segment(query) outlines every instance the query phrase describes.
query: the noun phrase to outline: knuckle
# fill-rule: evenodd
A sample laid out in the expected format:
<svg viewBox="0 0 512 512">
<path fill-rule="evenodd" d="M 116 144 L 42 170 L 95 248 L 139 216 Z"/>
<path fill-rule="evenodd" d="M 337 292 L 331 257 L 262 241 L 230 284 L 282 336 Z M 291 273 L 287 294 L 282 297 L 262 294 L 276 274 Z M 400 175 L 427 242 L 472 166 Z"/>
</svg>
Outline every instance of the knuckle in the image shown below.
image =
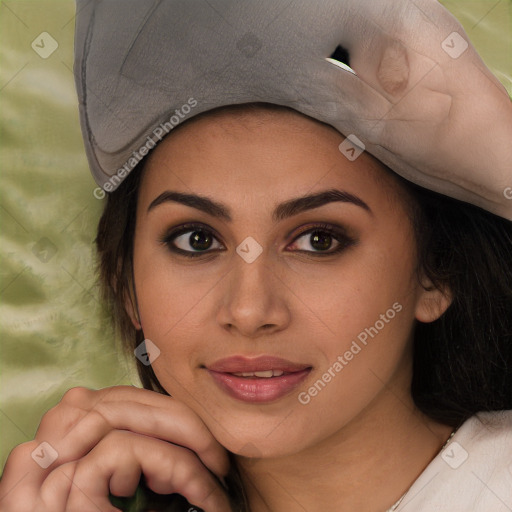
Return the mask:
<svg viewBox="0 0 512 512">
<path fill-rule="evenodd" d="M 60 403 L 51 408 L 43 415 L 38 428 L 38 437 L 48 432 L 54 434 L 58 431 L 64 434 L 71 430 L 83 417 L 86 412 L 82 409 L 66 402 L 60 402 Z"/>
<path fill-rule="evenodd" d="M 202 481 L 207 472 L 206 468 L 200 466 L 202 466 L 198 458 L 188 450 L 183 450 L 174 460 L 174 474 L 188 484 L 198 478 Z"/>
<path fill-rule="evenodd" d="M 179 488 L 187 486 L 189 481 L 202 473 L 198 459 L 186 449 L 179 447 L 174 447 L 169 450 L 153 450 L 151 457 L 151 461 L 152 467 L 158 469 L 147 476 L 148 483 L 153 490 L 155 490 L 169 482 L 171 482 Z"/>
<path fill-rule="evenodd" d="M 35 439 L 27 442 L 19 444 L 12 449 L 10 453 L 8 458 L 8 462 L 15 463 L 25 461 L 30 459 L 32 453 L 37 447 L 39 443 Z"/>
<path fill-rule="evenodd" d="M 206 479 L 207 478 L 202 478 L 194 474 L 188 481 L 186 485 L 186 491 L 188 495 L 193 496 L 200 500 L 203 503 L 217 490 L 214 484 Z"/>
<path fill-rule="evenodd" d="M 62 403 L 73 405 L 83 405 L 88 403 L 94 391 L 84 387 L 73 387 L 66 391 L 63 396 L 61 400 Z"/>
<path fill-rule="evenodd" d="M 38 427 L 38 431 L 45 431 L 47 427 L 53 427 L 58 419 L 61 415 L 61 411 L 62 407 L 61 404 L 57 404 L 46 412 L 42 417 Z"/>
<path fill-rule="evenodd" d="M 219 444 L 215 439 L 211 433 L 205 428 L 201 432 L 201 434 L 197 440 L 199 450 L 203 452 L 213 452 L 218 448 Z"/>
<path fill-rule="evenodd" d="M 189 464 L 186 464 L 187 453 L 184 454 L 177 450 L 173 450 L 172 456 L 167 450 L 154 451 L 154 463 L 155 467 L 158 467 L 161 475 L 171 475 L 175 474 L 178 466 L 181 470 L 184 465 L 188 467 L 182 472 L 187 473 L 189 472 L 192 473 L 189 469 Z M 181 463 L 177 462 L 180 461 Z"/>
</svg>

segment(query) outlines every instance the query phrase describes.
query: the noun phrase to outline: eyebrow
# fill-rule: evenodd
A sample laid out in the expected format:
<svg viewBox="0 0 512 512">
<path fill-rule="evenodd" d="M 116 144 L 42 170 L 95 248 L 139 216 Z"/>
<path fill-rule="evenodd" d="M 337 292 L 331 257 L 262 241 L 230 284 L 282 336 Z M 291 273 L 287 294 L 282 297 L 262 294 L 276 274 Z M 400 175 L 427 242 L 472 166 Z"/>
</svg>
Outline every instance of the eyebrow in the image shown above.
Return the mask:
<svg viewBox="0 0 512 512">
<path fill-rule="evenodd" d="M 362 208 L 371 215 L 373 215 L 371 208 L 360 198 L 348 192 L 335 189 L 331 189 L 295 198 L 294 198 L 277 205 L 273 212 L 272 218 L 274 222 L 278 222 L 308 210 L 314 209 L 333 202 L 350 203 Z M 179 203 L 199 210 L 213 217 L 221 219 L 230 222 L 232 221 L 231 213 L 229 207 L 206 197 L 193 194 L 188 194 L 167 190 L 154 199 L 149 206 L 147 212 L 149 212 L 158 206 L 170 202 Z"/>
</svg>

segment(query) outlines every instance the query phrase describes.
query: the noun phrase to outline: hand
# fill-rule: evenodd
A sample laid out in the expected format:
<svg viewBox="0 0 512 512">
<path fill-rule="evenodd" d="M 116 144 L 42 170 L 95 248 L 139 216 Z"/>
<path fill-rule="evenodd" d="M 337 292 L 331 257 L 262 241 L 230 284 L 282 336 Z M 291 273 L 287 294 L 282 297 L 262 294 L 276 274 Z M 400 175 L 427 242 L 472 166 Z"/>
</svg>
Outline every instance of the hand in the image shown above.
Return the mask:
<svg viewBox="0 0 512 512">
<path fill-rule="evenodd" d="M 142 473 L 148 487 L 159 494 L 179 493 L 195 506 L 207 512 L 225 512 L 231 510 L 227 496 L 214 475 L 222 479 L 230 469 L 227 453 L 196 414 L 184 404 L 170 397 L 146 390 L 128 386 L 116 386 L 95 391 L 84 388 L 74 388 L 65 393 L 60 403 L 47 412 L 43 417 L 34 440 L 15 447 L 8 458 L 0 484 L 0 512 L 120 512 L 108 500 L 109 493 L 121 497 L 134 495 Z M 47 468 L 41 467 L 45 462 L 51 462 Z"/>
</svg>

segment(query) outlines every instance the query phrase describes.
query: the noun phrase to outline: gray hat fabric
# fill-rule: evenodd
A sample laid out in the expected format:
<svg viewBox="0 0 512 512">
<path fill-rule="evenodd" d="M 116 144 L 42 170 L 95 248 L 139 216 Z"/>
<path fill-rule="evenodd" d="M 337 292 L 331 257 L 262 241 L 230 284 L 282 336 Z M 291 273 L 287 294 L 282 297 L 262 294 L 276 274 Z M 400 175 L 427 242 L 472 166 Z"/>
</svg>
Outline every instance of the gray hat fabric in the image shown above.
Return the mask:
<svg viewBox="0 0 512 512">
<path fill-rule="evenodd" d="M 512 103 L 504 87 L 483 63 L 457 19 L 436 0 L 77 0 L 74 70 L 83 138 L 91 171 L 98 185 L 108 192 L 115 190 L 132 169 L 175 127 L 196 115 L 220 106 L 252 102 L 266 102 L 287 106 L 336 128 L 346 137 L 339 149 L 350 161 L 365 149 L 404 178 L 421 186 L 475 205 L 512 221 Z"/>
</svg>

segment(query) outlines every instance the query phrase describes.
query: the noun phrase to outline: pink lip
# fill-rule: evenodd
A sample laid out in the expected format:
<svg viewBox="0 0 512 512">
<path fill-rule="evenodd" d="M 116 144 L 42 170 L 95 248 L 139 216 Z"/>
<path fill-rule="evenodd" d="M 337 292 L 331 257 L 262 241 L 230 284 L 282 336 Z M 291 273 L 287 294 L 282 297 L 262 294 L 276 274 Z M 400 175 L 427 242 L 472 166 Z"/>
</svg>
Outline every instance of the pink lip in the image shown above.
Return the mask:
<svg viewBox="0 0 512 512">
<path fill-rule="evenodd" d="M 219 360 L 207 367 L 209 373 L 217 385 L 225 392 L 235 399 L 251 403 L 262 403 L 275 401 L 291 392 L 295 388 L 305 379 L 311 370 L 311 365 L 295 363 L 283 359 L 270 356 L 262 356 L 250 359 L 242 356 L 236 356 Z M 232 373 L 264 371 L 266 370 L 282 370 L 283 375 L 269 378 L 247 377 L 238 377 Z"/>
</svg>

